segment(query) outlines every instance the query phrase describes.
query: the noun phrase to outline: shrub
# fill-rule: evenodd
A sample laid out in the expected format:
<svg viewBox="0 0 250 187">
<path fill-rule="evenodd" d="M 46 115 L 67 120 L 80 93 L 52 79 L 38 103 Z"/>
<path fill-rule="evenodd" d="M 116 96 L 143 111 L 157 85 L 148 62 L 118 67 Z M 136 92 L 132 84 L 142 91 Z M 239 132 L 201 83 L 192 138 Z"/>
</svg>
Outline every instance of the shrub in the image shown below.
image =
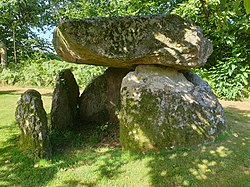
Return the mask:
<svg viewBox="0 0 250 187">
<path fill-rule="evenodd" d="M 0 82 L 11 85 L 20 85 L 25 86 L 32 85 L 30 86 L 49 87 L 53 87 L 55 83 L 56 75 L 63 69 L 69 69 L 73 72 L 78 83 L 81 88 L 84 88 L 92 78 L 104 72 L 105 68 L 100 66 L 82 65 L 72 64 L 57 60 L 48 60 L 41 58 L 34 60 L 30 59 L 26 61 L 22 61 L 16 64 L 10 63 L 8 68 L 2 70 L 0 77 Z"/>
</svg>

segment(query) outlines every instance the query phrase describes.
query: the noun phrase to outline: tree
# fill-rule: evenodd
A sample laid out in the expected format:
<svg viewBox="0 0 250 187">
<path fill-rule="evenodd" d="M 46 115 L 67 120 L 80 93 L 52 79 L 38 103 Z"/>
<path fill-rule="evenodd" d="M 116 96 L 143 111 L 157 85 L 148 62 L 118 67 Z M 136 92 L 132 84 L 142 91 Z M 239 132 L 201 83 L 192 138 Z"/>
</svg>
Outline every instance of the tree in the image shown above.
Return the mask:
<svg viewBox="0 0 250 187">
<path fill-rule="evenodd" d="M 13 0 L 0 0 L 0 30 L 2 31 L 0 34 L 0 39 L 5 43 L 8 50 L 9 60 L 16 62 L 21 59 L 24 59 L 30 56 L 38 50 L 45 51 L 52 48 L 44 39 L 39 38 L 36 31 L 41 32 L 45 31 L 47 27 L 52 27 L 62 20 L 72 18 L 80 18 L 98 16 L 114 16 L 135 15 L 152 14 L 165 13 L 170 11 L 170 9 L 177 5 L 181 0 L 121 0 L 65 0 L 61 1 L 57 0 Z"/>
<path fill-rule="evenodd" d="M 61 0 L 63 1 L 55 0 L 0 0 L 0 28 L 3 32 L 0 33 L 0 38 L 6 45 L 8 50 L 8 54 L 11 54 L 19 59 L 32 55 L 36 50 L 45 50 L 50 47 L 45 43 L 47 42 L 40 39 L 34 31 L 34 27 L 42 33 L 44 28 L 53 26 L 57 23 L 65 19 L 101 16 L 105 17 L 116 16 L 155 14 L 175 13 L 181 16 L 185 19 L 189 19 L 193 21 L 201 27 L 206 37 L 213 41 L 214 51 L 209 59 L 205 68 L 200 71 L 210 82 L 220 97 L 230 99 L 234 99 L 242 97 L 245 89 L 250 89 L 249 83 L 250 81 L 250 42 L 250 34 L 250 0 L 237 0 L 233 1 L 225 0 L 165 0 Z"/>
<path fill-rule="evenodd" d="M 40 1 L 32 0 L 0 0 L 0 30 L 3 32 L 0 32 L 0 39 L 5 43 L 10 55 L 13 54 L 8 58 L 16 60 L 29 56 L 37 50 L 46 50 L 49 46 L 45 41 L 38 37 L 36 31 L 43 32 L 46 28 L 51 26 L 55 23 L 53 18 L 50 12 L 49 13 L 50 7 L 49 1 L 45 0 L 38 0 Z"/>
</svg>

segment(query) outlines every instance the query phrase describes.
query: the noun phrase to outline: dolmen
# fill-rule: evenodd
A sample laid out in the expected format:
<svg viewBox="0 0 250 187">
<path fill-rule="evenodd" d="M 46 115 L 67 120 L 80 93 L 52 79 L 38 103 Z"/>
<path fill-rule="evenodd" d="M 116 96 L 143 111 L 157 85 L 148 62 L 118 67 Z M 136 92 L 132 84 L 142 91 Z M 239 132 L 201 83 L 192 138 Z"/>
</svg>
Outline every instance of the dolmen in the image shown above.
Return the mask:
<svg viewBox="0 0 250 187">
<path fill-rule="evenodd" d="M 213 51 L 211 42 L 203 36 L 200 28 L 176 15 L 149 15 L 147 16 L 106 18 L 102 17 L 72 20 L 67 20 L 59 24 L 54 33 L 53 44 L 58 55 L 65 61 L 81 64 L 89 64 L 109 67 L 106 72 L 92 81 L 86 88 L 79 99 L 79 125 L 88 125 L 92 123 L 118 122 L 120 126 L 120 143 L 125 150 L 145 152 L 187 147 L 191 147 L 211 142 L 226 129 L 225 119 L 223 109 L 208 83 L 190 70 L 203 66 Z"/>
</svg>

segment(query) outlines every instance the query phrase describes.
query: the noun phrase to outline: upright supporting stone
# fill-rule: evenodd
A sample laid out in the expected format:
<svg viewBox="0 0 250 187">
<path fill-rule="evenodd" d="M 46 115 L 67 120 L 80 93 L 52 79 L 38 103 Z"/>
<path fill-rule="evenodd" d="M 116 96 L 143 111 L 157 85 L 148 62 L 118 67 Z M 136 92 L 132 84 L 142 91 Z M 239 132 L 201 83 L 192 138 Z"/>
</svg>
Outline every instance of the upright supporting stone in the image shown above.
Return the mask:
<svg viewBox="0 0 250 187">
<path fill-rule="evenodd" d="M 51 147 L 49 139 L 47 121 L 46 113 L 43 107 L 43 103 L 42 102 L 40 93 L 35 90 L 27 90 L 21 97 L 18 101 L 15 116 L 21 131 L 20 140 L 20 148 L 29 156 L 35 158 L 44 158 L 49 159 L 51 156 Z"/>
<path fill-rule="evenodd" d="M 110 68 L 104 72 L 104 74 L 99 76 L 93 80 L 89 84 L 81 95 L 79 109 L 80 107 L 80 120 L 83 125 L 99 125 L 107 122 L 112 123 L 119 123 L 116 113 L 120 106 L 120 90 L 121 84 L 123 77 L 130 71 L 127 69 Z"/>
<path fill-rule="evenodd" d="M 131 72 L 123 79 L 121 89 L 120 133 L 120 140 L 123 147 L 128 150 L 143 151 L 157 151 L 171 148 L 184 147 L 190 147 L 213 141 L 218 134 L 225 130 L 225 123 L 223 110 L 215 95 L 212 92 L 208 84 L 196 75 L 189 71 L 184 72 L 185 76 L 181 73 L 171 68 L 153 66 L 153 65 L 137 66 L 135 72 Z"/>
<path fill-rule="evenodd" d="M 51 128 L 57 130 L 62 131 L 74 128 L 76 127 L 78 120 L 78 108 L 79 92 L 79 88 L 77 84 L 73 74 L 72 73 L 69 69 L 65 69 L 60 72 L 57 78 L 52 100 L 51 119 Z"/>
</svg>

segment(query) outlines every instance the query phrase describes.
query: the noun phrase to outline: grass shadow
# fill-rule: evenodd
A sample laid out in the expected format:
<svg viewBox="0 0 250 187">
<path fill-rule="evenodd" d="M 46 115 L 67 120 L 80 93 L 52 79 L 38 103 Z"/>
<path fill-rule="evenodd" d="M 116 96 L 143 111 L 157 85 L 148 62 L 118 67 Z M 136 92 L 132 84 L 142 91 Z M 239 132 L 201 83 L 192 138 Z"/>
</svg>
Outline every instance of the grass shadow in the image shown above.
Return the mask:
<svg viewBox="0 0 250 187">
<path fill-rule="evenodd" d="M 34 186 L 34 183 L 39 186 L 47 185 L 48 181 L 52 180 L 57 170 L 55 167 L 34 167 L 34 166 L 36 162 L 32 159 L 28 158 L 19 150 L 18 145 L 19 136 L 15 134 L 15 135 L 10 136 L 5 142 L 0 142 L 4 144 L 0 148 L 0 182 L 0 186 Z M 7 127 L 1 127 L 3 128 L 1 129 L 5 128 Z"/>
<path fill-rule="evenodd" d="M 85 184 L 83 185 L 90 186 L 95 186 L 97 183 L 105 178 L 106 180 L 114 179 L 121 173 L 120 169 L 123 165 L 127 164 L 128 160 L 122 158 L 123 156 L 121 149 L 117 144 L 117 141 L 111 139 L 118 134 L 110 132 L 118 129 L 114 129 L 113 124 L 109 127 L 104 130 L 100 130 L 99 128 L 85 129 L 77 129 L 77 131 L 67 131 L 63 133 L 54 132 L 51 137 L 52 137 L 54 157 L 57 161 L 67 163 L 66 165 L 61 165 L 61 167 L 68 167 L 70 162 L 77 167 L 85 165 L 93 165 L 94 168 L 96 168 L 93 172 L 97 174 L 95 180 L 96 182 L 85 183 L 82 181 L 74 180 L 70 180 L 65 183 L 70 184 L 76 183 L 80 185 Z M 72 160 L 73 155 L 77 155 L 77 158 Z M 71 161 L 68 160 L 71 159 Z"/>
<path fill-rule="evenodd" d="M 75 137 L 74 134 L 68 134 L 58 141 L 64 140 L 66 142 L 59 144 L 54 144 L 54 146 L 62 147 L 60 151 L 57 150 L 53 153 L 52 160 L 47 161 L 45 160 L 34 160 L 29 158 L 20 151 L 18 145 L 19 137 L 18 133 L 12 133 L 5 141 L 1 141 L 0 148 L 0 186 L 44 186 L 48 185 L 55 177 L 59 173 L 63 175 L 65 173 L 74 172 L 76 167 L 80 167 L 84 165 L 92 165 L 99 158 L 99 154 L 92 150 L 84 148 L 78 149 L 81 147 L 79 143 L 83 142 L 76 142 L 80 139 L 74 138 L 71 142 L 67 141 Z M 65 181 L 65 186 L 73 185 L 74 184 L 83 185 L 82 181 L 78 184 L 77 180 L 71 179 Z M 9 132 L 15 128 L 15 125 L 9 125 L 0 127 L 6 132 Z M 92 183 L 84 183 L 84 185 L 88 186 L 94 186 L 94 182 Z"/>
<path fill-rule="evenodd" d="M 151 186 L 171 186 L 175 187 L 184 186 L 228 186 L 249 186 L 250 184 L 249 178 L 250 170 L 250 136 L 250 118 L 249 111 L 244 111 L 228 107 L 230 108 L 225 108 L 225 112 L 227 123 L 231 132 L 228 136 L 221 138 L 220 141 L 188 150 L 179 149 L 171 151 L 167 151 L 157 154 L 149 161 L 147 165 L 150 169 L 149 173 Z"/>
<path fill-rule="evenodd" d="M 120 169 L 122 166 L 128 163 L 128 160 L 126 160 L 122 159 L 122 153 L 120 150 L 114 149 L 115 150 L 110 150 L 105 153 L 106 156 L 103 157 L 102 162 L 95 171 L 99 173 L 99 179 L 105 178 L 108 180 L 112 179 L 116 177 L 123 172 Z"/>
<path fill-rule="evenodd" d="M 9 90 L 5 91 L 0 91 L 0 95 L 7 95 L 14 94 L 19 90 Z"/>
</svg>

